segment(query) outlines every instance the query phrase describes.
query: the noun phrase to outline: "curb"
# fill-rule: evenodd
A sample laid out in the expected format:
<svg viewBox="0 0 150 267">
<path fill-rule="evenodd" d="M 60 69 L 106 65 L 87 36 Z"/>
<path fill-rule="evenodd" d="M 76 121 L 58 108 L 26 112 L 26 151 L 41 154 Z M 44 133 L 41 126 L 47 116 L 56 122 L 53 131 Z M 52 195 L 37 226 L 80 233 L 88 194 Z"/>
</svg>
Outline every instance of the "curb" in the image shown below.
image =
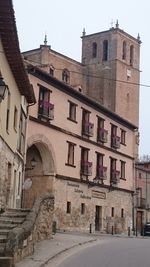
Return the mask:
<svg viewBox="0 0 150 267">
<path fill-rule="evenodd" d="M 64 253 L 65 252 L 70 250 L 76 247 L 84 245 L 90 243 L 95 242 L 98 240 L 96 239 L 92 239 L 92 240 L 81 242 L 70 247 L 64 249 L 52 256 L 39 266 L 39 267 L 43 267 L 47 264 L 52 260 L 58 256 Z"/>
</svg>

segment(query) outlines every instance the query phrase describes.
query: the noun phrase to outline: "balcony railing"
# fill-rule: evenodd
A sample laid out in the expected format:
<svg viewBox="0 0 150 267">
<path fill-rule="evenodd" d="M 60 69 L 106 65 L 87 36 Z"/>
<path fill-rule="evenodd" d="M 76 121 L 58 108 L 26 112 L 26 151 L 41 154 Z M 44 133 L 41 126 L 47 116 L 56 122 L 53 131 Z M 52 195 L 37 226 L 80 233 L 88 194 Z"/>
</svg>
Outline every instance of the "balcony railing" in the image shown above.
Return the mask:
<svg viewBox="0 0 150 267">
<path fill-rule="evenodd" d="M 39 116 L 43 118 L 45 118 L 49 120 L 53 120 L 54 118 L 54 105 L 51 103 L 47 101 L 41 100 L 39 103 Z"/>
<path fill-rule="evenodd" d="M 97 140 L 101 142 L 105 143 L 109 140 L 107 138 L 108 136 L 108 131 L 103 128 L 98 128 L 98 133 Z"/>
<path fill-rule="evenodd" d="M 89 122 L 83 122 L 82 129 L 82 134 L 86 135 L 87 136 L 92 137 L 94 132 L 94 124 Z"/>
<path fill-rule="evenodd" d="M 92 174 L 92 162 L 85 161 L 81 161 L 81 174 L 88 176 L 91 176 Z"/>
<path fill-rule="evenodd" d="M 120 180 L 120 171 L 116 170 L 112 170 L 111 177 L 111 183 L 116 184 L 118 184 Z"/>
<path fill-rule="evenodd" d="M 120 137 L 118 136 L 112 136 L 112 147 L 117 149 L 120 148 Z"/>
<path fill-rule="evenodd" d="M 136 201 L 138 202 L 136 203 L 137 205 L 136 204 L 137 208 L 146 209 L 146 200 L 147 199 L 143 198 L 138 197 Z"/>
<path fill-rule="evenodd" d="M 99 167 L 98 165 L 97 172 L 97 179 L 103 179 L 101 180 L 107 179 L 107 167 L 100 165 Z"/>
</svg>

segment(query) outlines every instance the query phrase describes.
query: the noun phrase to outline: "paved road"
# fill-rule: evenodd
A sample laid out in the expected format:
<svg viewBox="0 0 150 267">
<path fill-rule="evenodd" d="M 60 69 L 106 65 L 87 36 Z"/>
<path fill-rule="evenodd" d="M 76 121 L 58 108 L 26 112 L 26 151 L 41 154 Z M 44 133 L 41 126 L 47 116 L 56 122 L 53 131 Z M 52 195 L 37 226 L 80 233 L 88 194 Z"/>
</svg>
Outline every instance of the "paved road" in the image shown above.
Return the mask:
<svg viewBox="0 0 150 267">
<path fill-rule="evenodd" d="M 66 258 L 62 263 L 54 265 L 48 264 L 49 267 L 53 266 L 64 267 L 150 267 L 150 239 L 122 238 L 115 238 L 107 240 L 106 242 L 97 242 L 95 245 L 82 249 L 69 257 Z"/>
</svg>

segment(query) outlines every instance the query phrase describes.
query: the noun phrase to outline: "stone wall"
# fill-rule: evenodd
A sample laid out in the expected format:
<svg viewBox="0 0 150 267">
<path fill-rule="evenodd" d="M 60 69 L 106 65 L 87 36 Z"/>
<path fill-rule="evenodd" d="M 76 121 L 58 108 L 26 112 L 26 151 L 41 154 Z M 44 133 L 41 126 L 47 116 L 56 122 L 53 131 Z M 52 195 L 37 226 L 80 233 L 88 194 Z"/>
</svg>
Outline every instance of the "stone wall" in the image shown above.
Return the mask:
<svg viewBox="0 0 150 267">
<path fill-rule="evenodd" d="M 14 228 L 9 234 L 8 237 L 8 241 L 6 245 L 6 255 L 9 256 L 13 256 L 14 260 L 14 263 L 20 261 L 27 256 L 32 255 L 34 251 L 34 246 L 35 242 L 40 241 L 38 240 L 50 239 L 52 234 L 53 213 L 54 209 L 54 197 L 51 193 L 47 193 L 42 195 L 36 200 L 34 205 L 32 209 L 27 216 L 26 219 L 23 224 L 18 227 Z"/>
<path fill-rule="evenodd" d="M 85 183 L 66 181 L 56 179 L 55 206 L 55 215 L 54 215 L 57 226 L 57 229 L 66 230 L 73 230 L 89 232 L 90 230 L 93 232 L 97 231 L 96 222 L 96 206 L 99 210 L 99 218 L 97 223 L 99 224 L 99 231 L 103 233 L 111 233 L 113 227 L 114 233 L 118 234 L 123 233 L 127 233 L 129 225 L 131 228 L 132 218 L 132 197 L 131 192 L 124 191 L 118 188 L 111 191 L 107 188 L 102 186 L 102 185 L 90 187 Z M 70 212 L 67 212 L 67 202 L 70 202 Z M 85 207 L 84 212 L 85 213 L 81 213 L 81 206 L 83 203 Z M 113 208 L 113 214 L 111 213 Z"/>
</svg>

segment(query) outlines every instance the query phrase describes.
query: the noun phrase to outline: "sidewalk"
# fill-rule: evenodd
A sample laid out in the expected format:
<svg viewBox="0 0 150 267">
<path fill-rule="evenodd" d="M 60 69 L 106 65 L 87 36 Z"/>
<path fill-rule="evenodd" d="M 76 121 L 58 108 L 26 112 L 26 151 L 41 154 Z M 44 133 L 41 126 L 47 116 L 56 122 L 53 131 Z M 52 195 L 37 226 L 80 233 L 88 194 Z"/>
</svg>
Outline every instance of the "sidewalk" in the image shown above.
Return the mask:
<svg viewBox="0 0 150 267">
<path fill-rule="evenodd" d="M 80 234 L 62 233 L 55 233 L 57 234 L 53 235 L 53 239 L 41 241 L 36 244 L 35 246 L 35 250 L 34 254 L 26 258 L 22 261 L 18 263 L 16 263 L 16 267 L 43 267 L 47 262 L 63 252 L 75 247 L 96 241 L 97 239 L 96 237 L 84 234 Z"/>
<path fill-rule="evenodd" d="M 16 263 L 15 267 L 44 267 L 44 264 L 48 263 L 50 260 L 54 259 L 59 255 L 63 254 L 63 253 L 68 251 L 73 248 L 76 248 L 85 244 L 92 243 L 93 243 L 99 240 L 99 241 L 104 242 L 109 239 L 109 240 L 113 238 L 144 238 L 140 236 L 135 236 L 131 235 L 130 237 L 126 235 L 119 235 L 103 234 L 97 233 L 93 234 L 74 232 L 57 232 L 56 234 L 51 237 L 53 238 L 49 240 L 45 240 L 38 242 L 35 246 L 35 250 L 34 254 L 26 258 L 22 261 L 18 263 Z"/>
</svg>

